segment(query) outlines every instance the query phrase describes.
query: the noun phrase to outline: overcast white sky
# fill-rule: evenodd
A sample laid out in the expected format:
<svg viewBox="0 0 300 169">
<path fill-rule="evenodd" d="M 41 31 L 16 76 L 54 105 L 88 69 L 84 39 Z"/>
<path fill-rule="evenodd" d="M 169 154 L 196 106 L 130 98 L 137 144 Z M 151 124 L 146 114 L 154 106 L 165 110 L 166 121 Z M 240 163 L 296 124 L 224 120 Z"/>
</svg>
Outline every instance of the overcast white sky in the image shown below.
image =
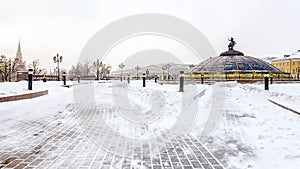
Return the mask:
<svg viewBox="0 0 300 169">
<path fill-rule="evenodd" d="M 299 21 L 300 17 L 300 1 L 296 0 L 182 0 L 98 0 L 82 1 L 70 0 L 66 1 L 58 0 L 0 0 L 0 54 L 4 54 L 10 57 L 15 57 L 17 47 L 18 39 L 20 39 L 24 59 L 29 62 L 35 59 L 39 59 L 43 67 L 49 70 L 55 67 L 52 58 L 57 53 L 63 55 L 64 59 L 62 66 L 67 68 L 76 63 L 82 49 L 88 40 L 99 30 L 104 26 L 118 19 L 135 14 L 148 13 L 159 13 L 172 15 L 187 21 L 197 27 L 209 40 L 217 53 L 227 50 L 228 37 L 233 36 L 237 43 L 236 49 L 240 50 L 249 55 L 257 56 L 257 57 L 288 54 L 300 49 L 300 25 Z"/>
</svg>

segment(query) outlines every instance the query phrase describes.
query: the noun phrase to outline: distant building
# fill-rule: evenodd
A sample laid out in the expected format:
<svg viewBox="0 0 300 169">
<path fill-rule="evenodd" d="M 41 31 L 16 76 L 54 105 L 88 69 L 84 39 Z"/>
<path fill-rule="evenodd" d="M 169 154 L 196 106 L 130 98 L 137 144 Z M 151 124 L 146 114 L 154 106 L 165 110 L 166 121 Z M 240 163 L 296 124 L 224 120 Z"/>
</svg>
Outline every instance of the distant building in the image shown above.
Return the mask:
<svg viewBox="0 0 300 169">
<path fill-rule="evenodd" d="M 26 80 L 27 78 L 27 73 L 28 73 L 26 69 L 26 63 L 27 62 L 23 61 L 21 49 L 20 42 L 19 40 L 16 56 L 14 60 L 6 58 L 6 61 L 0 61 L 0 67 L 3 71 L 5 75 L 1 74 L 0 75 L 0 81 L 4 81 L 6 80 L 11 81 L 15 81 Z M 5 76 L 9 75 L 8 76 L 8 77 Z"/>
<path fill-rule="evenodd" d="M 27 80 L 28 73 L 26 67 L 26 61 L 23 61 L 23 59 L 21 49 L 20 41 L 19 39 L 17 51 L 16 55 L 15 60 L 16 63 L 14 72 L 11 75 L 11 81 L 16 81 Z"/>
<path fill-rule="evenodd" d="M 23 61 L 21 49 L 20 42 L 20 41 L 19 39 L 18 47 L 16 55 L 16 58 L 14 58 L 18 61 L 17 62 L 15 70 L 18 71 L 25 71 L 26 69 L 26 63 L 27 62 Z"/>
<path fill-rule="evenodd" d="M 292 78 L 297 79 L 299 79 L 300 59 L 300 50 L 299 50 L 294 53 L 290 55 L 284 55 L 284 57 L 272 60 L 272 65 L 284 72 L 286 73 L 290 73 Z"/>
<path fill-rule="evenodd" d="M 161 79 L 167 79 L 169 73 L 169 78 L 172 79 L 177 79 L 179 75 L 179 72 L 183 70 L 185 73 L 189 72 L 189 64 L 177 64 L 169 62 L 170 63 L 163 63 L 155 65 L 150 65 L 145 67 L 141 67 L 138 71 L 134 68 L 121 70 L 121 69 L 114 71 L 110 74 L 114 77 L 120 77 L 122 73 L 124 78 L 126 78 L 128 75 L 133 78 L 141 78 L 144 72 L 146 74 L 148 71 L 148 76 L 149 78 L 153 78 L 156 76 L 160 78 Z M 166 65 L 168 64 L 170 65 L 169 69 L 164 69 L 162 68 Z"/>
</svg>

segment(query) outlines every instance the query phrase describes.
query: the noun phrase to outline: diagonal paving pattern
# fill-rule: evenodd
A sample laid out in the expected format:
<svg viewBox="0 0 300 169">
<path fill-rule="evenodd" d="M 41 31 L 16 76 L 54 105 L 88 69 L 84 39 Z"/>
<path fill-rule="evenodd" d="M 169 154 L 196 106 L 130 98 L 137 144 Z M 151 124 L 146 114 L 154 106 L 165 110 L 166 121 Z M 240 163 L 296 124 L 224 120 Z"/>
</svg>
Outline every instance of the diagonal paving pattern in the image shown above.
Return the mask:
<svg viewBox="0 0 300 169">
<path fill-rule="evenodd" d="M 94 169 L 103 168 L 143 168 L 156 169 L 160 168 L 189 169 L 220 169 L 224 168 L 220 163 L 203 145 L 199 140 L 189 135 L 174 137 L 171 142 L 163 146 L 159 147 L 159 153 L 150 156 L 152 149 L 148 145 L 132 144 L 128 144 L 120 153 L 120 148 L 110 145 L 109 150 L 115 151 L 108 151 L 102 147 L 89 135 L 87 130 L 80 125 L 80 121 L 76 112 L 79 106 L 74 103 L 62 105 L 55 113 L 34 120 L 22 119 L 11 119 L 1 122 L 0 128 L 6 130 L 7 135 L 0 135 L 0 168 L 12 168 L 16 169 L 27 168 L 47 168 L 51 169 L 56 168 L 75 168 L 83 169 L 88 168 Z M 82 107 L 86 112 L 86 117 L 90 122 L 89 126 L 91 130 L 95 130 L 96 134 L 105 136 L 112 139 L 121 139 L 102 129 L 94 129 L 97 121 L 93 121 L 94 114 L 91 116 L 89 107 Z M 115 115 L 114 106 L 104 103 L 97 105 L 98 112 L 110 112 L 107 114 L 103 114 L 103 118 L 112 119 Z M 146 132 L 142 129 L 139 129 L 139 136 Z"/>
<path fill-rule="evenodd" d="M 74 123 L 77 119 L 74 113 L 72 113 L 73 105 L 67 105 L 66 107 L 52 116 L 33 121 L 10 123 L 2 123 L 1 126 L 12 124 L 8 128 L 12 131 L 10 135 L 0 138 L 0 168 L 89 168 L 133 168 L 137 166 L 143 166 L 146 168 L 194 168 L 219 169 L 223 168 L 221 164 L 214 157 L 197 139 L 189 136 L 179 137 L 170 144 L 160 150 L 160 154 L 153 157 L 149 157 L 149 147 L 133 147 L 134 154 L 131 158 L 119 156 L 113 154 L 105 151 L 91 140 L 80 127 L 78 123 Z M 11 141 L 18 140 L 14 143 Z M 13 136 L 18 136 L 17 139 Z"/>
</svg>

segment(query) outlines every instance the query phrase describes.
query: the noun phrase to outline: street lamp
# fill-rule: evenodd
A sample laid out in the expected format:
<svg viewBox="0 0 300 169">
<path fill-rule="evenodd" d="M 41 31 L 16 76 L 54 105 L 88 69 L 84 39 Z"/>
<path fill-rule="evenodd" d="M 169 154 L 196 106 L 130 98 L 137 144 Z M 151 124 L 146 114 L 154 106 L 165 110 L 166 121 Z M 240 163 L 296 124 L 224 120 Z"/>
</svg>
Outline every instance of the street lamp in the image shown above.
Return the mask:
<svg viewBox="0 0 300 169">
<path fill-rule="evenodd" d="M 28 72 L 28 90 L 32 90 L 32 83 L 33 77 L 32 79 L 33 75 L 33 69 L 29 69 Z"/>
<path fill-rule="evenodd" d="M 119 67 L 121 70 L 121 83 L 123 79 L 123 69 L 125 66 L 122 62 L 119 66 Z"/>
<path fill-rule="evenodd" d="M 168 81 L 170 77 L 169 73 L 169 69 L 171 68 L 171 65 L 170 64 L 166 64 L 166 66 L 165 64 L 163 70 L 168 70 L 168 74 L 167 79 Z"/>
<path fill-rule="evenodd" d="M 100 78 L 99 73 L 100 75 L 100 69 L 103 65 L 102 61 L 101 60 L 100 62 L 98 58 L 97 61 L 93 62 L 93 64 L 96 69 L 96 73 L 97 75 L 96 76 L 96 80 L 99 80 Z"/>
<path fill-rule="evenodd" d="M 265 90 L 269 90 L 269 76 L 268 75 L 270 74 L 265 73 L 267 74 L 264 74 Z"/>
<path fill-rule="evenodd" d="M 143 81 L 143 87 L 146 87 L 146 76 L 144 72 L 142 77 Z"/>
<path fill-rule="evenodd" d="M 164 80 L 164 70 L 166 70 L 167 69 L 165 65 L 163 66 L 162 67 L 163 72 L 162 70 L 163 77 L 162 75 L 162 80 Z"/>
<path fill-rule="evenodd" d="M 147 79 L 149 79 L 149 70 L 147 69 L 146 71 Z"/>
<path fill-rule="evenodd" d="M 141 69 L 138 65 L 134 68 L 137 70 L 137 75 L 136 79 L 139 79 L 138 75 L 138 71 Z"/>
<path fill-rule="evenodd" d="M 58 54 L 53 57 L 54 63 L 57 63 L 58 77 L 58 79 L 56 80 L 60 81 L 60 74 L 59 63 L 61 63 L 63 58 L 61 55 L 60 57 L 58 53 L 56 53 Z"/>
<path fill-rule="evenodd" d="M 66 72 L 63 72 L 63 83 L 65 87 L 66 85 Z"/>
</svg>

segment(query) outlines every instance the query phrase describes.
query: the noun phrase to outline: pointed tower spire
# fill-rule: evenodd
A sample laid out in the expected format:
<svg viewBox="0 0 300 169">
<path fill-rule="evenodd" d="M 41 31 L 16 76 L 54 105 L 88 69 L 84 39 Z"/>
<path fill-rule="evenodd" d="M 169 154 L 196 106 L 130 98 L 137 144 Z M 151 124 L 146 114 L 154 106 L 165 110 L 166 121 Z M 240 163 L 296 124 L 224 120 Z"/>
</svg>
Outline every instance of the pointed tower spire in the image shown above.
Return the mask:
<svg viewBox="0 0 300 169">
<path fill-rule="evenodd" d="M 19 40 L 18 47 L 16 55 L 16 59 L 17 57 L 21 62 L 22 60 L 22 55 L 20 43 L 20 38 Z"/>
</svg>

